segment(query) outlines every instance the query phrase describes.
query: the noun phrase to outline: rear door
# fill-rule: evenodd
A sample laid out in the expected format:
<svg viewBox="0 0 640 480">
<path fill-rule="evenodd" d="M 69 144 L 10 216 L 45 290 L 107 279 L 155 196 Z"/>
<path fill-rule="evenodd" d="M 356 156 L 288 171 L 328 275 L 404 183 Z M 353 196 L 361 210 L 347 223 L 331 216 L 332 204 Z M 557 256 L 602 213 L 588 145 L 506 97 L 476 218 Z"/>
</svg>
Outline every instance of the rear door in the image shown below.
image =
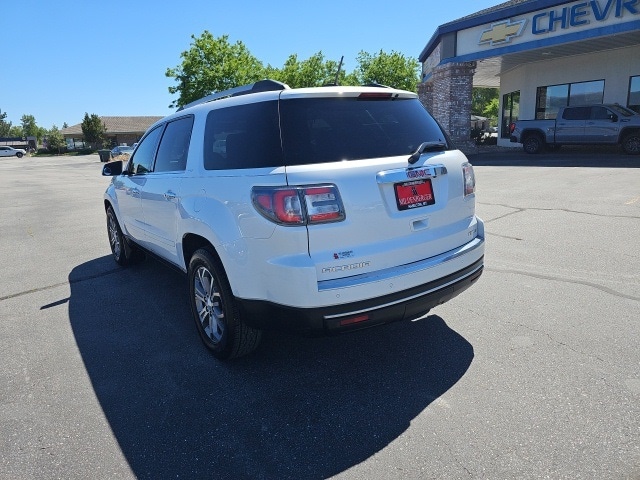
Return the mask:
<svg viewBox="0 0 640 480">
<path fill-rule="evenodd" d="M 336 185 L 345 210 L 345 220 L 333 223 L 308 225 L 309 253 L 315 262 L 319 280 L 332 279 L 396 267 L 437 255 L 470 241 L 469 233 L 473 226 L 473 203 L 463 199 L 462 164 L 467 160 L 459 151 L 450 149 L 447 138 L 441 129 L 413 95 L 396 92 L 385 94 L 371 91 L 316 95 L 308 99 L 282 93 L 281 120 L 288 185 Z M 413 165 L 408 158 L 424 142 L 431 142 L 433 151 L 424 153 Z"/>
<path fill-rule="evenodd" d="M 566 107 L 563 112 L 561 118 L 557 119 L 556 124 L 555 139 L 556 143 L 580 143 L 584 142 L 584 137 L 586 121 L 590 116 L 590 107 Z"/>
</svg>

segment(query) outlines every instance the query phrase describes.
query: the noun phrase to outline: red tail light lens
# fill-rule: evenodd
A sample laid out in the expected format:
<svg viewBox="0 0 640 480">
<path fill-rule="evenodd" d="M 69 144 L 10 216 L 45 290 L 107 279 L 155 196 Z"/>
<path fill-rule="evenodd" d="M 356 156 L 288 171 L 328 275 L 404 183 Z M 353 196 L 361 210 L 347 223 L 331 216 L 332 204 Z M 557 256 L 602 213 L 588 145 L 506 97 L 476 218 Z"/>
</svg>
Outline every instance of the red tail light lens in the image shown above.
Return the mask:
<svg viewBox="0 0 640 480">
<path fill-rule="evenodd" d="M 278 224 L 294 226 L 342 221 L 345 217 L 344 208 L 336 185 L 321 185 L 319 186 L 295 187 L 253 187 L 252 192 L 252 201 L 257 211 L 266 218 Z"/>
<path fill-rule="evenodd" d="M 306 208 L 309 220 L 309 223 L 321 223 L 325 222 L 338 221 L 344 219 L 344 212 L 342 207 L 342 203 L 337 193 L 337 188 L 333 186 L 328 187 L 313 187 L 301 189 L 305 200 Z"/>
<path fill-rule="evenodd" d="M 474 171 L 471 163 L 466 162 L 462 164 L 464 184 L 464 196 L 472 195 L 475 191 L 476 184 Z"/>
<path fill-rule="evenodd" d="M 299 197 L 296 190 L 292 189 L 286 190 L 278 190 L 273 193 L 273 205 L 275 214 L 278 220 L 283 223 L 292 224 L 300 224 L 304 223 L 302 210 Z"/>
<path fill-rule="evenodd" d="M 341 320 L 339 323 L 340 326 L 346 326 L 351 325 L 369 320 L 370 318 L 368 314 L 364 314 L 359 316 L 351 317 Z"/>
</svg>

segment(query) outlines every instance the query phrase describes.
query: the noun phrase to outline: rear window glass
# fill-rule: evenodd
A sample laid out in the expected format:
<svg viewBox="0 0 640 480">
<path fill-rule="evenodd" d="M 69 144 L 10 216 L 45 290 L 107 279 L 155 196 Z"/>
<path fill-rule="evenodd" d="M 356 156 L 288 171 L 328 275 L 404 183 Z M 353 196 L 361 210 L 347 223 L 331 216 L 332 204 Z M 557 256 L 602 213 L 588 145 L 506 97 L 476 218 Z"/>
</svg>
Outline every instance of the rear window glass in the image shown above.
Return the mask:
<svg viewBox="0 0 640 480">
<path fill-rule="evenodd" d="M 278 122 L 278 103 L 274 100 L 213 110 L 209 112 L 206 123 L 204 165 L 206 170 L 218 170 L 284 166 Z"/>
<path fill-rule="evenodd" d="M 289 99 L 281 101 L 281 116 L 284 153 L 287 166 L 403 155 L 410 155 L 424 142 L 431 142 L 435 141 L 447 143 L 446 135 L 417 99 L 359 99 L 355 97 L 345 98 Z"/>
<path fill-rule="evenodd" d="M 319 98 L 294 98 L 280 101 L 280 117 L 276 100 L 213 110 L 208 113 L 206 127 L 204 165 L 206 170 L 221 170 L 300 165 L 391 156 L 410 155 L 424 142 L 442 142 L 448 145 L 447 139 L 442 130 L 417 99 L 371 99 L 323 97 Z"/>
</svg>

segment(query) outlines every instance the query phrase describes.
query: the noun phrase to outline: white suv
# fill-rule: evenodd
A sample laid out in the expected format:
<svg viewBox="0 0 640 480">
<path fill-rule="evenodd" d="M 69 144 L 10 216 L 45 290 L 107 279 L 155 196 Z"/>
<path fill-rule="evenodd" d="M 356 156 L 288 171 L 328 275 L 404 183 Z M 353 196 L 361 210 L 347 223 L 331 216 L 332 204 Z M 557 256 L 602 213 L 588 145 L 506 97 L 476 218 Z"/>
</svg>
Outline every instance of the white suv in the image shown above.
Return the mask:
<svg viewBox="0 0 640 480">
<path fill-rule="evenodd" d="M 8 146 L 0 146 L 0 157 L 18 156 L 16 157 L 21 158 L 26 154 L 26 150 L 22 149 L 16 149 L 12 147 Z"/>
<path fill-rule="evenodd" d="M 380 87 L 329 87 L 293 89 L 270 79 L 203 98 L 151 126 L 126 164 L 112 161 L 104 166 L 103 173 L 114 177 L 104 196 L 109 239 L 115 260 L 124 266 L 148 252 L 187 273 L 192 311 L 201 338 L 218 359 L 226 359 L 249 353 L 257 346 L 262 329 L 282 329 L 310 333 L 332 334 L 425 315 L 432 308 L 456 296 L 478 279 L 483 270 L 484 224 L 475 214 L 475 180 L 472 166 L 420 103 L 415 93 Z"/>
</svg>

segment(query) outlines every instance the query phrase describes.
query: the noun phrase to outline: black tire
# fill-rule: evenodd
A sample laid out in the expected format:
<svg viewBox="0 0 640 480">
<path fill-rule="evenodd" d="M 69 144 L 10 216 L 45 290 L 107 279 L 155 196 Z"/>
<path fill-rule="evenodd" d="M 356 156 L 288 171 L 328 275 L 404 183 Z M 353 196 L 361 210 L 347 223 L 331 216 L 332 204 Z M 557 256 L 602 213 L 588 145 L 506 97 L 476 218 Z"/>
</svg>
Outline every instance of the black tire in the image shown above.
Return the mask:
<svg viewBox="0 0 640 480">
<path fill-rule="evenodd" d="M 22 158 L 23 156 L 24 155 L 20 152 L 19 152 L 16 154 L 17 158 Z"/>
<path fill-rule="evenodd" d="M 544 146 L 544 141 L 541 135 L 537 134 L 528 134 L 523 140 L 523 148 L 526 153 L 531 154 L 538 154 L 543 150 Z"/>
<path fill-rule="evenodd" d="M 109 242 L 114 259 L 120 266 L 127 266 L 137 262 L 144 258 L 144 253 L 127 241 L 123 234 L 112 206 L 109 206 L 106 213 L 107 217 L 107 227 Z"/>
<path fill-rule="evenodd" d="M 252 352 L 259 344 L 262 331 L 247 326 L 242 320 L 224 270 L 219 261 L 206 249 L 199 249 L 193 255 L 189 263 L 188 274 L 190 301 L 191 308 L 198 332 L 203 342 L 217 359 L 226 360 L 242 356 Z"/>
<path fill-rule="evenodd" d="M 623 149 L 626 154 L 636 155 L 640 154 L 640 132 L 633 132 L 625 135 L 622 141 L 622 145 Z"/>
</svg>

